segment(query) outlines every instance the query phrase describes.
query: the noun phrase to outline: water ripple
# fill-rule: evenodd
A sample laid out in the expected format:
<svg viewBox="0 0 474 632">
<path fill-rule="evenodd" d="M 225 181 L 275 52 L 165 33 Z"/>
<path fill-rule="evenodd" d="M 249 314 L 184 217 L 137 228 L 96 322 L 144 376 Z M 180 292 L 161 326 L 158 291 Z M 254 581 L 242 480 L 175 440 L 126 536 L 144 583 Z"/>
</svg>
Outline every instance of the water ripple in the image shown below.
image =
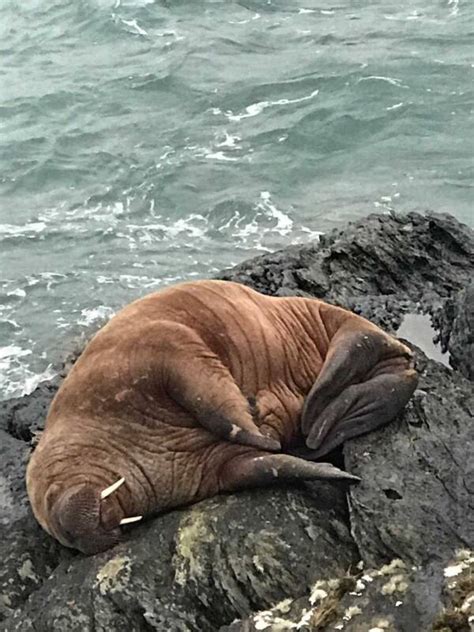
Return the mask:
<svg viewBox="0 0 474 632">
<path fill-rule="evenodd" d="M 205 0 L 201 3 L 142 0 L 90 0 L 86 2 L 26 0 L 22 3 L 0 2 L 0 48 L 4 58 L 0 104 L 2 147 L 0 163 L 0 398 L 23 392 L 50 370 L 72 342 L 131 299 L 171 282 L 208 275 L 254 254 L 313 239 L 334 226 L 360 217 L 375 208 L 384 212 L 431 208 L 455 213 L 458 218 L 473 225 L 472 200 L 472 133 L 474 92 L 472 50 L 474 4 L 460 0 L 418 1 L 416 5 L 342 0 L 335 6 L 314 1 L 230 2 Z"/>
</svg>

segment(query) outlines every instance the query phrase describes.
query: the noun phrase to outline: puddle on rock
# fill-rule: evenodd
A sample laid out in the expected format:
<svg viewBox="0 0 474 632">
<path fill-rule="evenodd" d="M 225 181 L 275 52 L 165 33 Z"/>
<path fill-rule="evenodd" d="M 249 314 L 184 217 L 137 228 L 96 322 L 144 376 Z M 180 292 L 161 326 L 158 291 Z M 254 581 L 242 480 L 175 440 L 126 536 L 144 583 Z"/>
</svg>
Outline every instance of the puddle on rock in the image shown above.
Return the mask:
<svg viewBox="0 0 474 632">
<path fill-rule="evenodd" d="M 408 340 L 419 347 L 428 357 L 445 365 L 450 368 L 449 359 L 449 353 L 442 353 L 439 343 L 435 344 L 433 340 L 437 335 L 436 331 L 432 326 L 429 315 L 413 313 L 407 313 L 397 331 L 397 336 Z"/>
</svg>

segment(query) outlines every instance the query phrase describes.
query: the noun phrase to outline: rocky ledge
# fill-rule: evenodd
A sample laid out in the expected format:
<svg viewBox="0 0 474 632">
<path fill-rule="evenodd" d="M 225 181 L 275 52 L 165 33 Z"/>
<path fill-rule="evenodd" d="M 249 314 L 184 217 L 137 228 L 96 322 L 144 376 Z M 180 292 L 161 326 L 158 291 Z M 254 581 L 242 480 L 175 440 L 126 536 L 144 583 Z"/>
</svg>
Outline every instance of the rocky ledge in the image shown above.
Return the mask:
<svg viewBox="0 0 474 632">
<path fill-rule="evenodd" d="M 88 558 L 65 549 L 42 532 L 30 514 L 24 484 L 24 466 L 60 379 L 42 385 L 29 396 L 0 403 L 0 630 L 42 631 L 231 631 L 336 630 L 374 632 L 467 631 L 474 629 L 474 423 L 474 284 L 474 233 L 449 215 L 372 215 L 311 245 L 295 246 L 254 259 L 222 273 L 219 277 L 245 283 L 266 294 L 316 296 L 347 307 L 408 340 L 415 350 L 420 377 L 419 387 L 403 415 L 388 427 L 347 443 L 333 458 L 363 480 L 352 487 L 322 482 L 257 490 L 210 499 L 187 509 L 175 511 L 130 530 L 129 540 L 104 554 Z M 437 332 L 438 346 L 432 345 L 432 324 Z"/>
</svg>

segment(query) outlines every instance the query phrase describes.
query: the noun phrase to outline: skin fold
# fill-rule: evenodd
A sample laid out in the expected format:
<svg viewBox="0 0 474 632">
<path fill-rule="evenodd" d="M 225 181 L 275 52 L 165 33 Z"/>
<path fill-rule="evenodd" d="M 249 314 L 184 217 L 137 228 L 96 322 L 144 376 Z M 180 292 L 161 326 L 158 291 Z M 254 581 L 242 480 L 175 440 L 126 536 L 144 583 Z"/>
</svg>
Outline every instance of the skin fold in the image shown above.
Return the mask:
<svg viewBox="0 0 474 632">
<path fill-rule="evenodd" d="M 92 339 L 68 375 L 51 404 L 44 431 L 27 467 L 27 488 L 34 514 L 44 529 L 63 544 L 90 554 L 105 550 L 121 540 L 123 518 L 148 516 L 223 492 L 268 484 L 278 479 L 355 478 L 329 464 L 312 462 L 349 438 L 390 422 L 403 408 L 418 384 L 410 349 L 369 322 L 345 310 L 315 299 L 267 297 L 239 284 L 220 281 L 199 281 L 180 284 L 137 300 L 118 313 Z M 103 499 L 100 493 L 121 478 L 125 481 Z"/>
</svg>

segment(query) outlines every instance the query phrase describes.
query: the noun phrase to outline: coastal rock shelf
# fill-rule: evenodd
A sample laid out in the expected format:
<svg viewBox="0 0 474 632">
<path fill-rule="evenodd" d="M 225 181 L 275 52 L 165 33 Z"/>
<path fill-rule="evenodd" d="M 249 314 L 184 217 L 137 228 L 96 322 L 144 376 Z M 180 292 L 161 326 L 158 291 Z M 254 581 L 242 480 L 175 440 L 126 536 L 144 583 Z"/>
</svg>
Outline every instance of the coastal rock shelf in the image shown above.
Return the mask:
<svg viewBox="0 0 474 632">
<path fill-rule="evenodd" d="M 424 630 L 469 631 L 474 622 L 474 457 L 474 387 L 474 232 L 448 215 L 372 215 L 305 246 L 295 246 L 245 262 L 218 277 L 241 282 L 267 294 L 315 296 L 352 309 L 393 333 L 403 331 L 414 349 L 421 382 L 403 416 L 385 428 L 349 442 L 333 456 L 335 462 L 361 477 L 361 483 L 350 487 L 323 482 L 268 488 L 213 498 L 186 509 L 174 511 L 132 529 L 126 542 L 91 559 L 65 549 L 42 532 L 30 513 L 24 485 L 24 466 L 61 378 L 42 385 L 29 396 L 0 403 L 0 631 L 174 631 L 178 632 L 320 630 L 419 632 Z M 425 344 L 419 325 L 409 337 L 402 325 L 409 315 L 422 316 L 436 328 L 444 364 Z"/>
</svg>

